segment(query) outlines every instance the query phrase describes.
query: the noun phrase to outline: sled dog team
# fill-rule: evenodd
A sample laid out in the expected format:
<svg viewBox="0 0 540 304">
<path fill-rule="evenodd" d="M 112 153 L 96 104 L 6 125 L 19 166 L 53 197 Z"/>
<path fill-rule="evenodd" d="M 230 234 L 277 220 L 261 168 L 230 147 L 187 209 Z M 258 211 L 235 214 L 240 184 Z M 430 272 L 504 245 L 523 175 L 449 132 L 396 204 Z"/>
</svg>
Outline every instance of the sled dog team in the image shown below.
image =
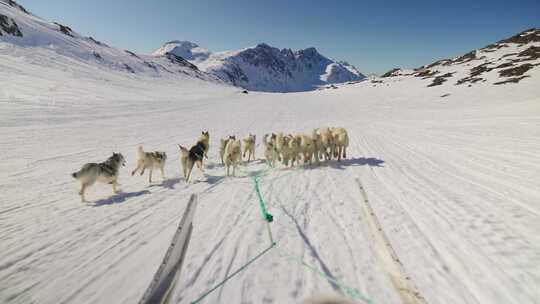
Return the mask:
<svg viewBox="0 0 540 304">
<path fill-rule="evenodd" d="M 274 133 L 263 135 L 264 154 L 267 164 L 271 167 L 275 167 L 277 162 L 281 162 L 285 167 L 299 165 L 301 160 L 305 164 L 318 163 L 323 160 L 327 161 L 334 158 L 339 161 L 346 156 L 346 150 L 349 144 L 348 132 L 343 128 L 317 128 L 310 134 L 294 134 Z M 107 160 L 101 163 L 87 163 L 78 171 L 72 174 L 73 178 L 78 179 L 81 183 L 81 189 L 79 193 L 83 202 L 85 201 L 85 189 L 97 182 L 112 184 L 113 193 L 117 194 L 118 177 L 121 166 L 125 166 L 125 159 L 121 153 L 114 153 Z M 252 134 L 240 141 L 233 135 L 220 140 L 220 159 L 229 177 L 231 167 L 233 177 L 237 167 L 247 155 L 247 161 L 255 160 L 256 135 Z M 209 143 L 210 137 L 208 131 L 203 131 L 196 143 L 190 149 L 178 144 L 180 151 L 180 161 L 184 178 L 188 183 L 195 164 L 203 172 L 203 159 L 208 159 Z M 167 154 L 161 151 L 145 152 L 140 145 L 137 150 L 137 167 L 131 172 L 132 176 L 139 171 L 142 176 L 145 170 L 149 170 L 149 183 L 151 183 L 154 168 L 161 170 L 161 177 L 165 180 L 164 168 L 167 158 Z M 242 152 L 242 141 L 244 148 Z"/>
</svg>

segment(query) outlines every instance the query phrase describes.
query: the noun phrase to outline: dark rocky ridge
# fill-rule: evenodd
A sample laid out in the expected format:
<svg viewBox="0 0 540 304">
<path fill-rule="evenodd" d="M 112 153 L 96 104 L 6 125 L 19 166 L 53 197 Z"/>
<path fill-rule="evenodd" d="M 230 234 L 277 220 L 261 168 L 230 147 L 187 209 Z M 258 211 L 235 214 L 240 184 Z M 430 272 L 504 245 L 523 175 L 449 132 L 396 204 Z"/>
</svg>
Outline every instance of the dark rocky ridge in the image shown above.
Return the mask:
<svg viewBox="0 0 540 304">
<path fill-rule="evenodd" d="M 190 68 L 190 69 L 198 71 L 199 69 L 193 64 L 189 62 L 183 58 L 174 54 L 170 53 L 166 53 L 165 56 L 173 63 L 181 66 Z"/>
<path fill-rule="evenodd" d="M 56 22 L 53 23 L 55 24 L 59 27 L 59 31 L 66 35 L 71 37 L 75 37 L 72 29 L 68 26 L 66 26 Z"/>
<path fill-rule="evenodd" d="M 23 37 L 23 35 L 18 26 L 16 22 L 11 18 L 4 15 L 0 14 L 0 36 L 3 36 L 4 33 L 10 35 L 18 37 Z"/>
</svg>

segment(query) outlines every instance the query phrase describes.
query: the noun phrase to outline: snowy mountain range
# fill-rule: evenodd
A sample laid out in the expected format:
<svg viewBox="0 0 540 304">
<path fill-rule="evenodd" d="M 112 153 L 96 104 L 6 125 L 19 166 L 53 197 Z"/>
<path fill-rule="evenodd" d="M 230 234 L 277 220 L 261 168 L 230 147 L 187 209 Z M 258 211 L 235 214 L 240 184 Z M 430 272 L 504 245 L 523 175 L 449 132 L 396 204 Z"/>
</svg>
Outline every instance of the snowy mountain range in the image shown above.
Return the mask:
<svg viewBox="0 0 540 304">
<path fill-rule="evenodd" d="M 187 76 L 218 82 L 224 82 L 251 90 L 277 92 L 303 91 L 312 90 L 319 86 L 331 83 L 338 83 L 365 78 L 356 68 L 345 62 L 337 62 L 323 56 L 314 48 L 296 51 L 285 49 L 280 50 L 264 44 L 238 51 L 214 53 L 200 47 L 195 43 L 184 41 L 172 41 L 165 44 L 151 55 L 136 54 L 128 50 L 121 50 L 107 45 L 91 37 L 85 37 L 77 33 L 68 26 L 53 22 L 48 22 L 34 15 L 12 0 L 0 0 L 0 42 L 5 42 L 1 51 L 5 54 L 23 53 L 32 47 L 33 58 L 37 52 L 43 56 L 32 63 L 60 68 L 66 64 L 75 62 L 101 69 L 107 69 L 115 72 L 132 74 L 136 77 L 141 76 L 177 78 Z M 57 58 L 53 62 L 46 58 Z"/>
<path fill-rule="evenodd" d="M 228 82 L 251 90 L 277 92 L 305 91 L 312 90 L 322 85 L 358 80 L 365 78 L 355 67 L 345 62 L 334 61 L 320 54 L 314 47 L 296 51 L 289 49 L 280 49 L 261 43 L 256 46 L 235 51 L 212 53 L 192 42 L 186 41 L 173 41 L 167 43 L 153 53 L 154 57 L 170 53 L 180 56 L 197 65 L 201 70 L 215 75 Z"/>
<path fill-rule="evenodd" d="M 68 26 L 53 22 L 48 22 L 34 15 L 13 0 L 0 0 L 0 54 L 23 58 L 25 63 L 63 71 L 77 67 L 77 74 L 92 78 L 99 78 L 95 71 L 135 79 L 150 77 L 174 81 L 192 79 L 233 85 L 256 91 L 281 92 L 310 91 L 330 84 L 353 83 L 366 78 L 360 71 L 345 61 L 334 61 L 322 55 L 314 48 L 299 50 L 279 49 L 263 43 L 241 50 L 214 53 L 190 41 L 169 41 L 150 55 L 144 55 L 112 47 L 93 38 L 80 35 Z M 394 69 L 377 78 L 371 79 L 373 83 L 394 81 L 407 77 L 413 77 L 426 82 L 427 87 L 446 85 L 468 86 L 484 84 L 498 85 L 518 82 L 531 77 L 530 72 L 540 65 L 540 29 L 534 28 L 452 59 L 444 59 L 412 70 Z"/>
</svg>

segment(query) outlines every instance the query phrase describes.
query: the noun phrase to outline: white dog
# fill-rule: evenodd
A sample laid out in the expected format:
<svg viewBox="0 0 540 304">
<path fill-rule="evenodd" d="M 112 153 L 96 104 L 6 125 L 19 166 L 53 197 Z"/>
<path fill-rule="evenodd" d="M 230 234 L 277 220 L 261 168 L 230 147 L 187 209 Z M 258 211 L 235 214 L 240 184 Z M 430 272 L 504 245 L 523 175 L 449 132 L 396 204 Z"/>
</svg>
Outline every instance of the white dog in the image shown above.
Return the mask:
<svg viewBox="0 0 540 304">
<path fill-rule="evenodd" d="M 283 163 L 286 167 L 289 166 L 289 160 L 290 162 L 290 167 L 293 167 L 296 161 L 299 160 L 300 148 L 300 143 L 301 139 L 292 135 L 286 135 L 281 138 L 282 142 L 281 151 L 280 151 Z"/>
<path fill-rule="evenodd" d="M 299 150 L 303 157 L 303 160 L 304 164 L 307 163 L 311 164 L 314 158 L 317 163 L 318 163 L 318 157 L 316 154 L 317 151 L 315 142 L 311 136 L 303 134 L 296 136 L 300 139 L 300 143 Z"/>
<path fill-rule="evenodd" d="M 276 143 L 276 138 L 275 134 L 270 135 L 266 134 L 263 138 L 263 142 L 265 149 L 265 157 L 267 161 L 268 166 L 273 167 L 275 166 L 275 162 L 279 157 L 279 153 L 277 152 Z"/>
<path fill-rule="evenodd" d="M 224 160 L 225 150 L 228 142 L 232 139 L 232 140 L 236 140 L 236 137 L 234 136 L 228 136 L 230 137 L 223 139 L 225 138 L 220 139 L 220 157 L 222 165 L 226 164 L 224 162 Z"/>
<path fill-rule="evenodd" d="M 331 159 L 334 148 L 335 150 L 333 136 L 329 128 L 325 127 L 326 128 L 321 128 L 313 130 L 313 136 L 316 143 L 318 157 L 327 161 Z"/>
<path fill-rule="evenodd" d="M 160 169 L 163 181 L 165 179 L 164 172 L 164 168 L 167 157 L 166 153 L 157 151 L 153 152 L 144 152 L 142 146 L 139 146 L 137 152 L 138 156 L 137 167 L 132 171 L 131 175 L 133 175 L 140 170 L 140 175 L 144 174 L 145 169 L 149 169 L 149 183 L 153 182 L 152 181 L 152 174 L 154 169 Z"/>
<path fill-rule="evenodd" d="M 252 156 L 255 161 L 255 151 L 256 137 L 254 134 L 250 134 L 247 138 L 243 139 L 244 145 L 244 149 L 243 156 L 241 157 L 245 158 L 246 156 L 246 152 L 248 155 L 248 163 L 251 159 Z"/>
<path fill-rule="evenodd" d="M 241 155 L 242 157 L 241 148 L 241 141 L 239 140 L 230 140 L 227 144 L 225 151 L 224 160 L 225 163 L 227 176 L 231 175 L 230 174 L 230 168 L 232 165 L 233 169 L 233 176 L 235 176 L 235 172 L 236 168 L 241 161 Z"/>
<path fill-rule="evenodd" d="M 346 158 L 346 150 L 349 144 L 349 139 L 347 131 L 343 128 L 332 128 L 330 129 L 334 143 L 333 154 L 338 160 L 339 161 L 341 161 L 341 157 Z"/>
</svg>

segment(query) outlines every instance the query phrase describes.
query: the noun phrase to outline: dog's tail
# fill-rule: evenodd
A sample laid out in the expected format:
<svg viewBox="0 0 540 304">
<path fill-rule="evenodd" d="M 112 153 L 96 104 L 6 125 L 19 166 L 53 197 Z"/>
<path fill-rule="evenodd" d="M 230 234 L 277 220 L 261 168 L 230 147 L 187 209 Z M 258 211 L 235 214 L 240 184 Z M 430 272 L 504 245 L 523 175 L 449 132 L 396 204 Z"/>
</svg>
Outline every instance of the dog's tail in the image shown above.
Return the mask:
<svg viewBox="0 0 540 304">
<path fill-rule="evenodd" d="M 80 175 L 80 171 L 78 171 L 73 173 L 72 172 L 72 177 L 76 179 L 78 179 Z"/>
</svg>

